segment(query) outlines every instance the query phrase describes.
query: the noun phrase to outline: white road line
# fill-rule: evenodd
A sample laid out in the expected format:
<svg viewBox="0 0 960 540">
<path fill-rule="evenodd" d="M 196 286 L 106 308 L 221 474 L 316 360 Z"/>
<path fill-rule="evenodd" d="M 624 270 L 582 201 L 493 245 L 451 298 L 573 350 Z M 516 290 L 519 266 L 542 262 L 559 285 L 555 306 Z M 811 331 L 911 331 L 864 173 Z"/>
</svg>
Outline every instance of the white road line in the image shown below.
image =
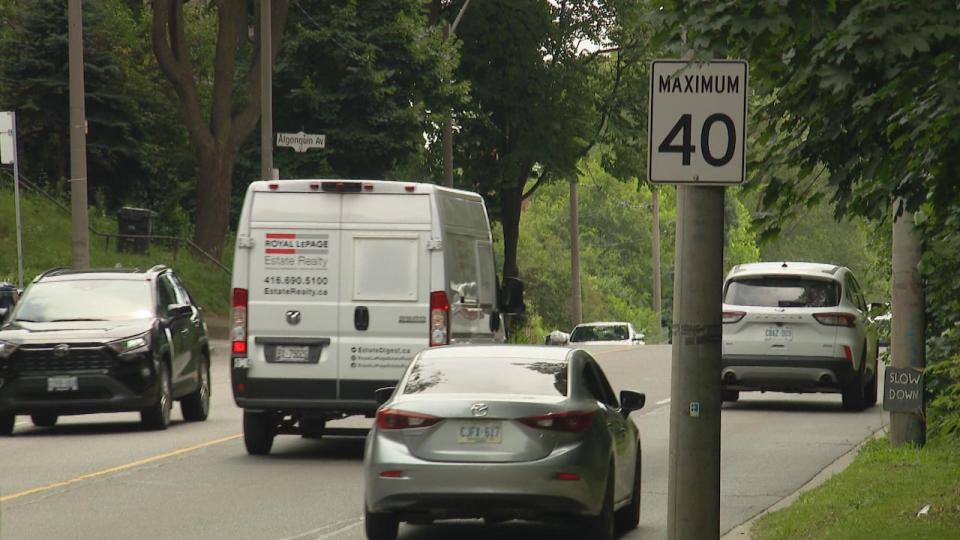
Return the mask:
<svg viewBox="0 0 960 540">
<path fill-rule="evenodd" d="M 663 405 L 668 403 L 672 400 L 670 398 L 666 398 L 666 399 L 656 402 L 656 405 Z"/>
<path fill-rule="evenodd" d="M 363 523 L 362 517 L 349 520 L 343 520 L 328 524 L 318 528 L 304 532 L 292 537 L 288 537 L 281 540 L 325 540 L 331 538 L 356 527 Z"/>
</svg>

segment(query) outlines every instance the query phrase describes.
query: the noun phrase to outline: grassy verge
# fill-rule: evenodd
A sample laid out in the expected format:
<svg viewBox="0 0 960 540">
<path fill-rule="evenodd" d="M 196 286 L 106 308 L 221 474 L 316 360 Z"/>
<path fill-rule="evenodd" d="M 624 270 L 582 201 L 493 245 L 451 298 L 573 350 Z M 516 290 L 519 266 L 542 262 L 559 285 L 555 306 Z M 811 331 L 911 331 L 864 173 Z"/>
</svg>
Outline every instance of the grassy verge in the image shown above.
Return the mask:
<svg viewBox="0 0 960 540">
<path fill-rule="evenodd" d="M 195 258 L 185 249 L 175 250 L 170 246 L 152 243 L 149 254 L 143 255 L 117 252 L 115 239 L 111 239 L 109 248 L 103 238 L 90 235 L 90 264 L 95 267 L 111 267 L 116 266 L 148 268 L 156 264 L 163 264 L 173 267 L 183 279 L 192 295 L 208 314 L 223 315 L 228 313 L 230 277 L 218 267 Z M 72 247 L 70 216 L 47 200 L 21 190 L 22 237 L 24 256 L 24 279 L 25 285 L 39 273 L 52 267 L 71 266 Z M 14 202 L 12 190 L 5 186 L 0 192 L 0 281 L 17 282 L 17 253 Z M 90 222 L 99 231 L 113 233 L 117 230 L 116 217 L 104 215 L 91 207 Z"/>
<path fill-rule="evenodd" d="M 891 447 L 886 437 L 867 442 L 849 468 L 829 480 L 820 487 L 803 495 L 791 506 L 763 517 L 752 527 L 751 536 L 754 540 L 794 539 L 931 539 L 960 538 L 960 441 L 945 438 L 932 441 L 923 449 Z M 926 505 L 930 505 L 927 515 L 917 517 L 918 512 Z"/>
</svg>

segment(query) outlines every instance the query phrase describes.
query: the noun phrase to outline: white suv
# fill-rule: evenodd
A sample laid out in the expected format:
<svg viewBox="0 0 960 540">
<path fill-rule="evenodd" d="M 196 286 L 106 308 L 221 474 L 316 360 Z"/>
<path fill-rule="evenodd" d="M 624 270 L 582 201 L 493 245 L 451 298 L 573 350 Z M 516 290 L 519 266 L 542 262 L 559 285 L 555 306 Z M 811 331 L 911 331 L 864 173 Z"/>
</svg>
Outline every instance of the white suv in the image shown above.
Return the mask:
<svg viewBox="0 0 960 540">
<path fill-rule="evenodd" d="M 740 391 L 758 391 L 842 393 L 844 409 L 856 411 L 875 405 L 877 398 L 877 333 L 867 319 L 867 307 L 861 288 L 849 268 L 828 264 L 780 262 L 744 264 L 734 267 L 727 276 L 723 290 L 722 398 L 726 401 L 737 401 Z"/>
</svg>

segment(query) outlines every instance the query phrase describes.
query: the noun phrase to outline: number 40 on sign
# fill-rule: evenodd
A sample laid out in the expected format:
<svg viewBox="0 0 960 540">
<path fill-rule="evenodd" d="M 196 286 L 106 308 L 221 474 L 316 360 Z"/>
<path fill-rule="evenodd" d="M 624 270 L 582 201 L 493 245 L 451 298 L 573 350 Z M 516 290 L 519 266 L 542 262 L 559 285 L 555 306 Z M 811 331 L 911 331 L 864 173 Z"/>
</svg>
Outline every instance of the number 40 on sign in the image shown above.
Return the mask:
<svg viewBox="0 0 960 540">
<path fill-rule="evenodd" d="M 649 178 L 653 183 L 729 185 L 742 183 L 745 175 L 745 155 L 748 67 L 746 61 L 734 60 L 698 63 L 675 60 L 652 61 L 649 98 L 648 147 Z"/>
</svg>

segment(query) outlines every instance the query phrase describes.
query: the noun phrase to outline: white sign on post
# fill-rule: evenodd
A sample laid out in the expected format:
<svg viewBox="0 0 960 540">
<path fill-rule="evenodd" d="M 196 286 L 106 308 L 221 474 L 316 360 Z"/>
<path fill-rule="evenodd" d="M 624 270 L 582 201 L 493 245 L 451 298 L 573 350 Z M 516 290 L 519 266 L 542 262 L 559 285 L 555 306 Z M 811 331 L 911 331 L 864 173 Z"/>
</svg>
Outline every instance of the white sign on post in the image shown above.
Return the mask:
<svg viewBox="0 0 960 540">
<path fill-rule="evenodd" d="M 0 111 L 0 163 L 5 164 L 12 164 L 14 161 L 15 142 L 13 134 L 13 113 L 9 111 Z"/>
<path fill-rule="evenodd" d="M 277 133 L 277 146 L 282 146 L 291 147 L 297 152 L 304 152 L 310 148 L 325 148 L 325 134 L 307 134 L 301 131 L 297 133 Z"/>
<path fill-rule="evenodd" d="M 651 66 L 648 123 L 648 177 L 652 183 L 681 184 L 729 185 L 742 183 L 745 177 L 745 153 L 748 63 L 742 60 L 726 60 L 699 63 L 676 60 L 655 60 Z"/>
</svg>

